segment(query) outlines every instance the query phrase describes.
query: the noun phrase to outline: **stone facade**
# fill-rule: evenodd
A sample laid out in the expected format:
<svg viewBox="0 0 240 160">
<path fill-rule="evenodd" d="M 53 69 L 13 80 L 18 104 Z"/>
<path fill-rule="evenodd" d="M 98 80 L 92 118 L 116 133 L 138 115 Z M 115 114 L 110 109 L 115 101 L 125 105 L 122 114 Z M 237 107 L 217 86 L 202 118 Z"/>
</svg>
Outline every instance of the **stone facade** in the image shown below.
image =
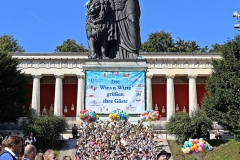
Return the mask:
<svg viewBox="0 0 240 160">
<path fill-rule="evenodd" d="M 19 67 L 30 80 L 32 88 L 30 97 L 32 101 L 28 105 L 31 103 L 31 107 L 39 112 L 48 105 L 47 110 L 50 106 L 49 103 L 53 104 L 54 108 L 54 114 L 61 116 L 75 117 L 76 113 L 83 109 L 84 103 L 84 68 L 100 69 L 103 67 L 116 70 L 121 70 L 121 68 L 131 68 L 133 67 L 146 68 L 146 82 L 147 88 L 146 92 L 147 98 L 147 108 L 159 110 L 162 115 L 168 119 L 177 111 L 186 111 L 190 113 L 195 109 L 201 106 L 200 102 L 202 98 L 197 96 L 199 84 L 204 85 L 207 77 L 211 74 L 212 70 L 211 59 L 222 59 L 219 53 L 212 54 L 206 53 L 202 54 L 180 53 L 140 53 L 141 59 L 131 60 L 131 63 L 127 60 L 115 61 L 117 60 L 107 60 L 112 65 L 110 65 L 102 60 L 93 60 L 94 64 L 89 63 L 87 53 L 72 53 L 44 54 L 40 53 L 36 54 L 26 53 L 12 53 L 13 58 L 17 58 L 20 62 Z M 52 99 L 46 104 L 42 104 L 41 99 L 43 84 L 51 84 L 55 94 L 51 93 Z M 76 102 L 67 105 L 63 97 L 66 96 L 66 89 L 65 84 L 73 84 L 77 93 L 73 93 Z M 185 91 L 185 101 L 179 100 L 178 96 L 182 87 Z M 65 114 L 65 108 L 72 111 L 72 115 Z M 157 90 L 153 87 L 167 88 L 163 90 Z M 161 103 L 158 97 L 158 94 L 161 95 Z M 75 107 L 75 110 L 72 110 L 71 106 Z M 178 101 L 183 104 L 178 104 Z M 132 66 L 127 64 L 133 64 Z M 202 94 L 205 91 L 201 91 Z M 45 95 L 49 93 L 44 93 Z"/>
</svg>

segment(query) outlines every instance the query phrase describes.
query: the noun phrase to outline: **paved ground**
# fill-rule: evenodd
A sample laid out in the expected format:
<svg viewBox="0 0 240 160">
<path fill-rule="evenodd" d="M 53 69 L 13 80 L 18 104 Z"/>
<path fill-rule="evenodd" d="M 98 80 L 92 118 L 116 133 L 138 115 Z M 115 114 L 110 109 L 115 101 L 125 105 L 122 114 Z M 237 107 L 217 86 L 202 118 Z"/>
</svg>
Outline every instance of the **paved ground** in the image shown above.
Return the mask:
<svg viewBox="0 0 240 160">
<path fill-rule="evenodd" d="M 157 148 L 161 149 L 159 150 L 164 150 L 170 153 L 171 153 L 170 147 L 169 146 L 167 140 L 173 140 L 174 138 L 175 137 L 165 134 L 154 134 L 155 138 L 155 141 Z M 173 160 L 172 156 L 170 159 L 171 160 Z"/>
<path fill-rule="evenodd" d="M 63 146 L 60 152 L 59 158 L 57 159 L 62 160 L 63 158 L 63 157 L 68 155 L 71 156 L 71 157 L 73 160 L 76 152 L 76 139 L 66 139 L 68 140 L 64 140 Z"/>
</svg>

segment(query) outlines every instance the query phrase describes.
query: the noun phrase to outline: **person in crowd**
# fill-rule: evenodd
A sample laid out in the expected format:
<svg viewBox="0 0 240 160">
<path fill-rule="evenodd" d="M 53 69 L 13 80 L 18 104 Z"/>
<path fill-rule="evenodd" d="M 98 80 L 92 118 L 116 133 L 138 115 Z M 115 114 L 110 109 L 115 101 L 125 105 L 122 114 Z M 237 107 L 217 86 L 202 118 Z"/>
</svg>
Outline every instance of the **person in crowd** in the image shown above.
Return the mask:
<svg viewBox="0 0 240 160">
<path fill-rule="evenodd" d="M 29 136 L 31 144 L 35 144 L 36 143 L 36 139 L 33 133 L 31 132 Z"/>
<path fill-rule="evenodd" d="M 43 153 L 39 152 L 40 153 L 37 153 L 34 160 L 44 160 Z"/>
<path fill-rule="evenodd" d="M 30 144 L 26 146 L 24 150 L 23 159 L 24 160 L 34 160 L 36 155 L 36 147 L 33 145 Z"/>
<path fill-rule="evenodd" d="M 17 136 L 21 137 L 20 133 L 18 131 L 17 133 L 16 131 L 15 136 Z"/>
<path fill-rule="evenodd" d="M 157 156 L 157 160 L 166 160 L 170 159 L 171 155 L 171 153 L 169 153 L 164 150 L 162 150 Z"/>
<path fill-rule="evenodd" d="M 27 137 L 24 143 L 25 143 L 25 146 L 29 145 L 30 143 L 31 145 L 31 141 L 30 137 Z"/>
<path fill-rule="evenodd" d="M 63 160 L 72 160 L 71 157 L 72 156 L 65 156 L 64 155 Z"/>
<path fill-rule="evenodd" d="M 56 156 L 55 152 L 51 149 L 48 149 L 44 154 L 44 160 L 56 160 Z"/>
<path fill-rule="evenodd" d="M 222 136 L 220 131 L 219 128 L 215 134 L 215 138 L 218 139 L 222 139 Z"/>
<path fill-rule="evenodd" d="M 23 142 L 23 138 L 16 136 L 9 136 L 4 143 L 5 149 L 4 147 L 4 152 L 1 153 L 0 160 L 17 160 L 19 155 L 20 155 L 20 150 L 21 152 Z"/>
<path fill-rule="evenodd" d="M 210 133 L 208 129 L 204 136 L 206 140 L 210 140 Z"/>
<path fill-rule="evenodd" d="M 10 136 L 11 136 L 11 132 L 7 132 L 9 133 L 5 136 L 5 140 L 6 139 Z"/>
<path fill-rule="evenodd" d="M 83 160 L 81 158 L 81 154 L 76 154 L 74 158 L 74 160 Z"/>
<path fill-rule="evenodd" d="M 75 123 L 74 126 L 72 128 L 72 132 L 73 140 L 75 136 L 77 140 L 78 128 Z"/>
</svg>

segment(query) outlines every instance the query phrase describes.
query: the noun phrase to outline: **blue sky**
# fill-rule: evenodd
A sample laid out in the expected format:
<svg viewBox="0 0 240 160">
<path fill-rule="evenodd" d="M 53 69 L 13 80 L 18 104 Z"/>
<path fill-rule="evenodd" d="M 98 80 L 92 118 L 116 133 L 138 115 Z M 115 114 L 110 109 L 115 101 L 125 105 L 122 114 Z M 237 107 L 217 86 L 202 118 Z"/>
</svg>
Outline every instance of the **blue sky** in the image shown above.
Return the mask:
<svg viewBox="0 0 240 160">
<path fill-rule="evenodd" d="M 27 52 L 53 52 L 57 45 L 61 45 L 64 40 L 69 39 L 74 39 L 78 44 L 82 43 L 88 49 L 85 28 L 85 13 L 86 9 L 84 6 L 87 0 L 1 0 L 0 3 L 1 7 L 0 12 L 0 35 L 12 35 L 25 50 Z M 218 43 L 222 44 L 229 38 L 231 39 L 240 32 L 233 28 L 233 25 L 237 23 L 236 19 L 232 17 L 232 13 L 237 10 L 240 14 L 240 3 L 235 0 L 153 0 L 139 0 L 141 9 L 140 25 L 141 27 L 141 38 L 142 42 L 146 41 L 149 34 L 158 31 L 162 31 L 169 32 L 175 40 L 179 37 L 186 41 L 189 40 L 195 40 L 200 47 L 211 46 L 211 44 Z"/>
</svg>

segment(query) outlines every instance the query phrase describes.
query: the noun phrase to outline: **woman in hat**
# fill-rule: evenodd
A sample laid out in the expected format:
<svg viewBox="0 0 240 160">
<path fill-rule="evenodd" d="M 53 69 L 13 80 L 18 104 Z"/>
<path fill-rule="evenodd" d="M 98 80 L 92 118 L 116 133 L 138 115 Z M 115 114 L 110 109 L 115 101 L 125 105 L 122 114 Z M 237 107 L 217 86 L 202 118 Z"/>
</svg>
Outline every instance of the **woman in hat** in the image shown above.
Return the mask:
<svg viewBox="0 0 240 160">
<path fill-rule="evenodd" d="M 167 160 L 171 157 L 171 153 L 169 153 L 164 150 L 162 150 L 157 156 L 157 160 Z"/>
</svg>

